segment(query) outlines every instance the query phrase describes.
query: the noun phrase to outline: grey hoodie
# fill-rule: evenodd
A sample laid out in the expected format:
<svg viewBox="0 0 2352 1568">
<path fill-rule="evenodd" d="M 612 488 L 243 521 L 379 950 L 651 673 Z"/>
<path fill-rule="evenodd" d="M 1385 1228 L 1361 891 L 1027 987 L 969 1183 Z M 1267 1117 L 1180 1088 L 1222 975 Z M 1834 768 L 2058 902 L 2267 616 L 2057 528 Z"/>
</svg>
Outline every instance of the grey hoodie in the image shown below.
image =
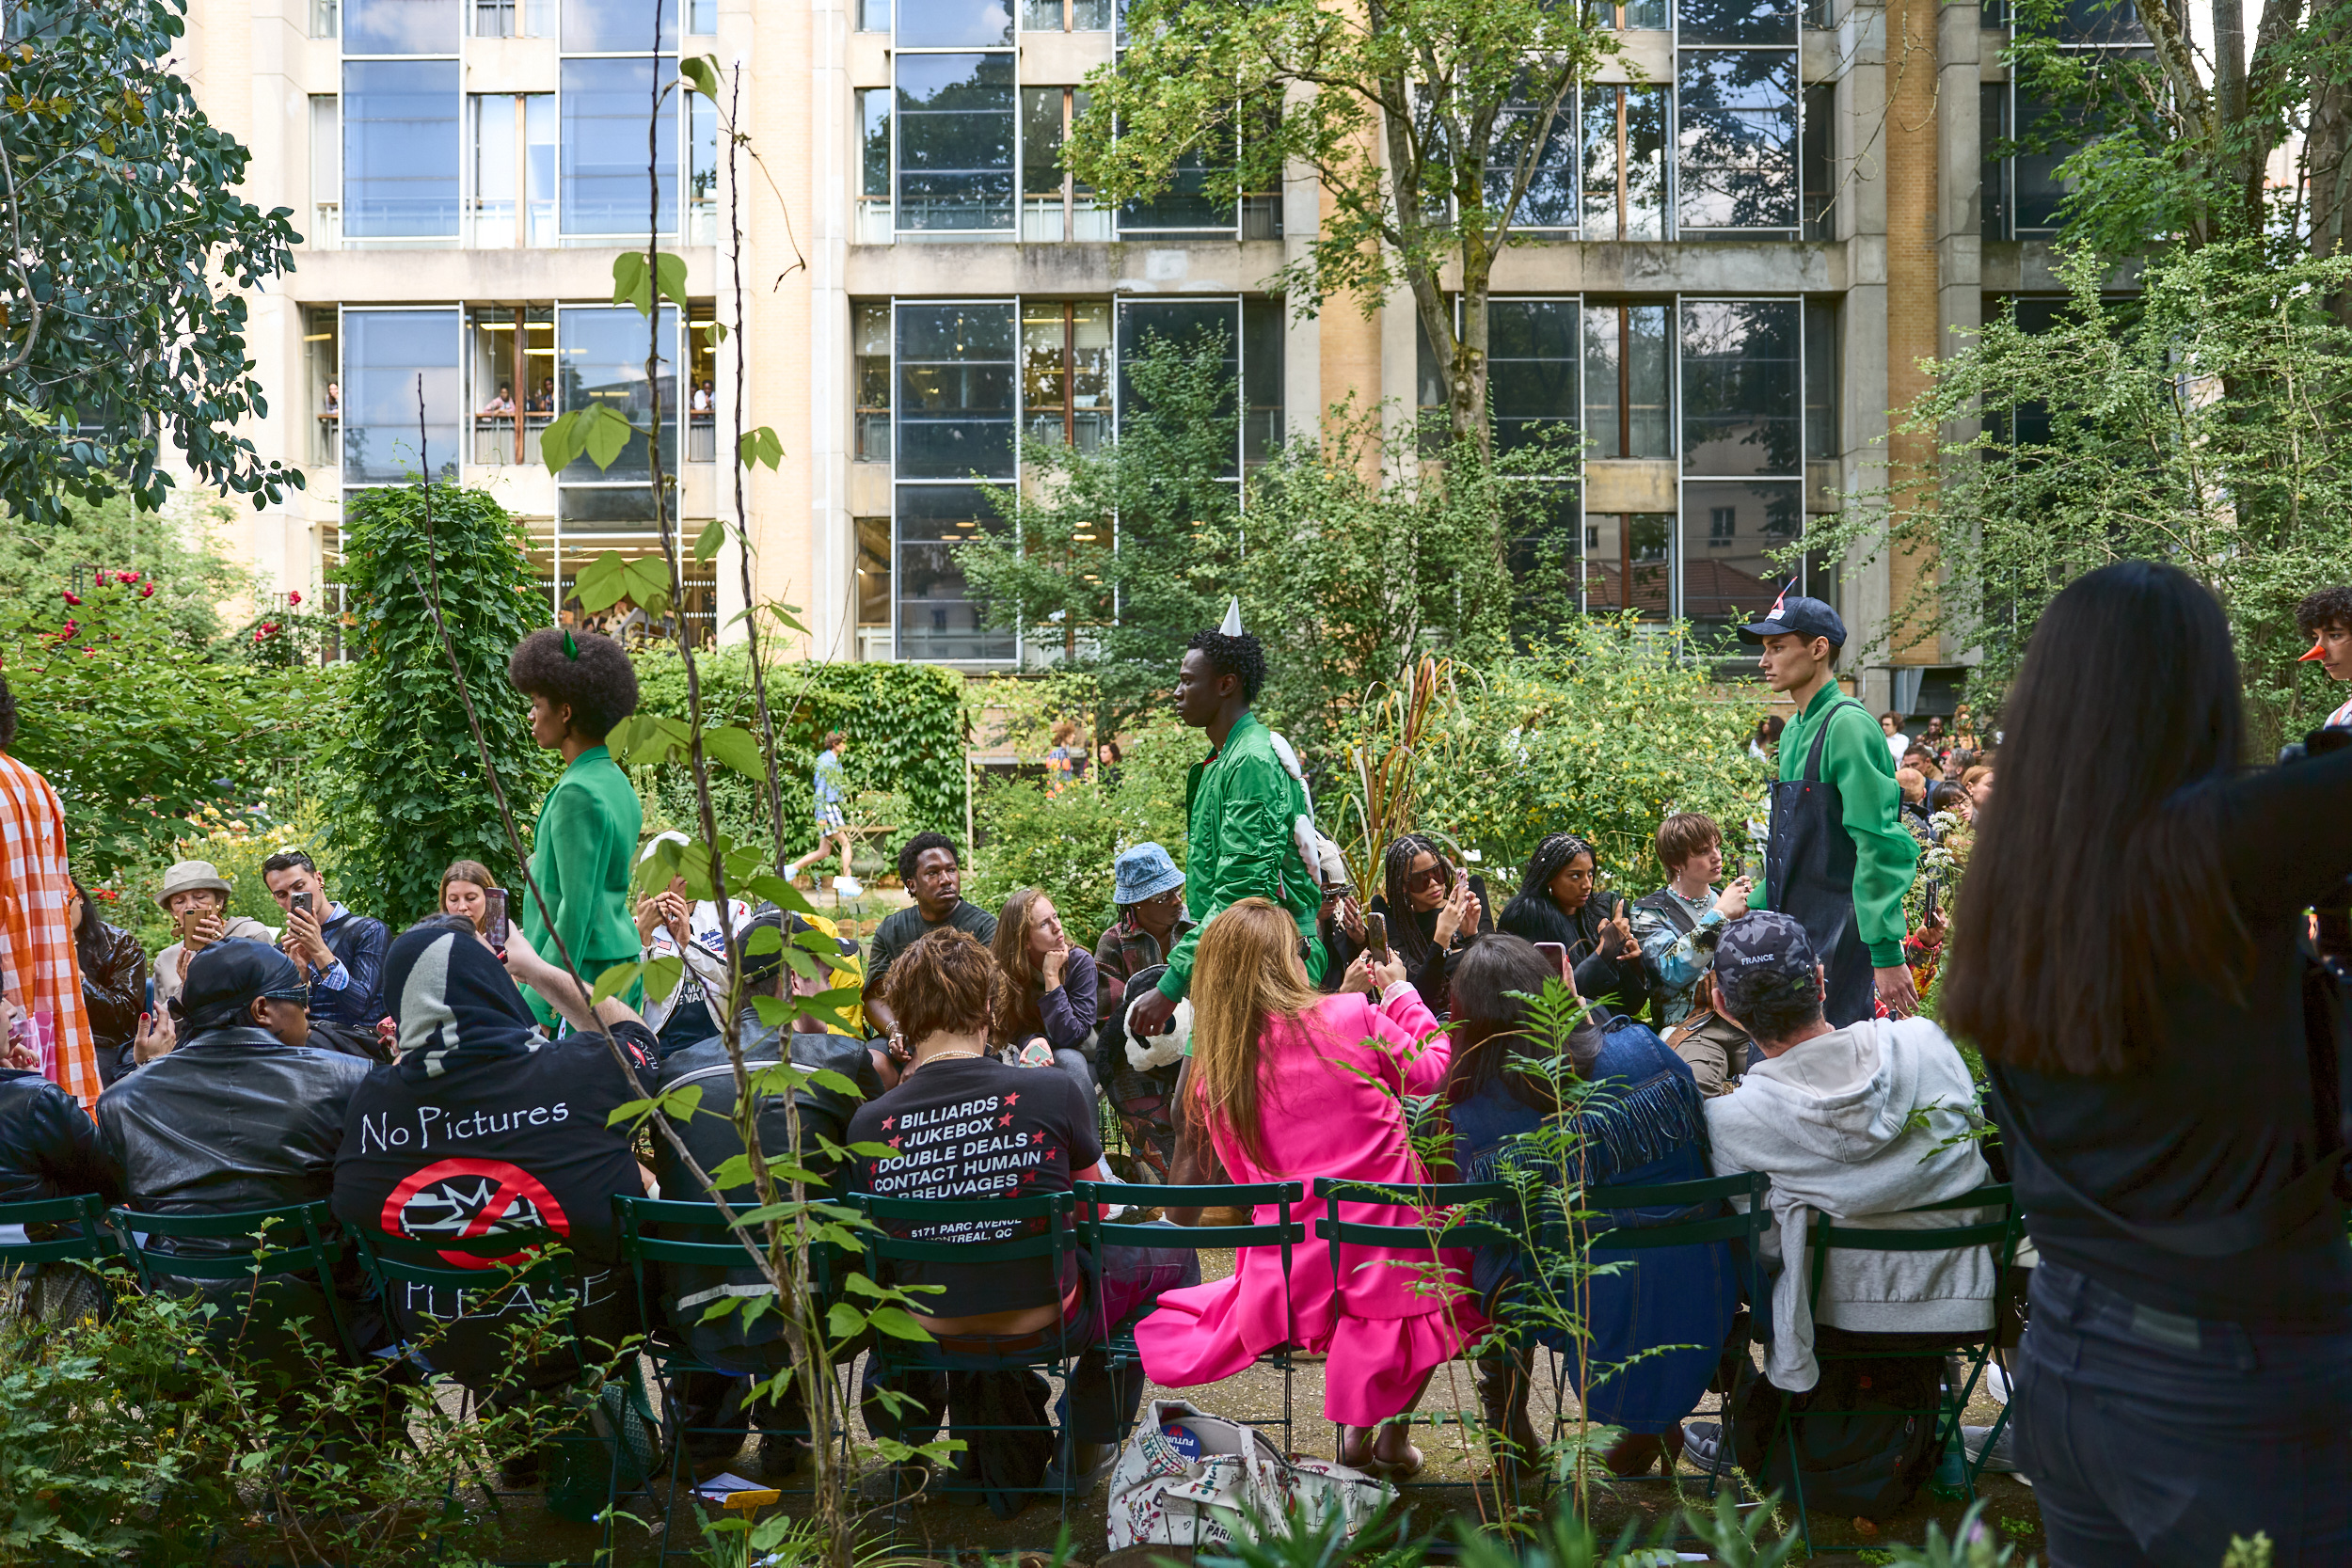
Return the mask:
<svg viewBox="0 0 2352 1568">
<path fill-rule="evenodd" d="M 1814 1210 L 1843 1222 L 1919 1227 L 1964 1225 L 1990 1217 L 1992 1211 L 1963 1210 L 1896 1221 L 1896 1212 L 1963 1195 L 1991 1180 L 1975 1142 L 1946 1142 L 1980 1124 L 1975 1087 L 1958 1050 L 1932 1022 L 1913 1020 L 1865 1020 L 1757 1061 L 1731 1092 L 1705 1101 L 1715 1172 L 1769 1174 L 1775 1229 L 1764 1238 L 1765 1259 L 1785 1265 L 1773 1292 L 1773 1336 L 1765 1369 L 1774 1386 L 1795 1393 L 1817 1383 L 1807 1238 Z M 1883 1252 L 1840 1249 L 1830 1254 L 1819 1297 L 1819 1321 L 1857 1333 L 1970 1333 L 1992 1325 L 1994 1268 L 1987 1248 L 1953 1252 Z"/>
</svg>

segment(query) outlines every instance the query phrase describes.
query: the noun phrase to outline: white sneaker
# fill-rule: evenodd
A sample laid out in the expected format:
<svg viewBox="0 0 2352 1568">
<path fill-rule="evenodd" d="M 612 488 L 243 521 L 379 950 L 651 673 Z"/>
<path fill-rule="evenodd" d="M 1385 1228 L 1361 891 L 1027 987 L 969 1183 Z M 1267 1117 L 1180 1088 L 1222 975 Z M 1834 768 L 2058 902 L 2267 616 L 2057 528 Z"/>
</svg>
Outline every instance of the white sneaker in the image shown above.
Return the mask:
<svg viewBox="0 0 2352 1568">
<path fill-rule="evenodd" d="M 834 885 L 837 898 L 854 899 L 862 896 L 865 890 L 861 882 L 853 877 L 840 876 L 834 879 Z"/>
</svg>

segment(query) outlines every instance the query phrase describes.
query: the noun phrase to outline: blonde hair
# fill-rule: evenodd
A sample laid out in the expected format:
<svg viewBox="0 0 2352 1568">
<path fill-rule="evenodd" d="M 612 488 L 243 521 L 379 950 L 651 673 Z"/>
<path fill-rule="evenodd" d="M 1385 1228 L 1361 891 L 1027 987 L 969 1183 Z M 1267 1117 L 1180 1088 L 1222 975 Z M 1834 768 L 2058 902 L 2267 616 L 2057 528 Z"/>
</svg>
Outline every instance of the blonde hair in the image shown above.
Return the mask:
<svg viewBox="0 0 2352 1568">
<path fill-rule="evenodd" d="M 1299 1017 L 1322 1002 L 1298 961 L 1298 930 L 1290 913 L 1262 896 L 1239 900 L 1216 915 L 1200 932 L 1189 991 L 1194 1005 L 1189 1111 L 1203 1128 L 1217 1121 L 1229 1128 L 1254 1164 L 1264 1164 L 1260 1095 L 1264 1067 L 1261 1043 L 1268 1022 Z"/>
<path fill-rule="evenodd" d="M 1040 974 L 1036 960 L 1030 956 L 1028 940 L 1033 906 L 1046 895 L 1041 888 L 1026 887 L 1012 893 L 1001 908 L 991 947 L 995 968 L 996 997 L 992 1007 L 991 1044 L 998 1047 L 1042 1032 L 1042 1021 L 1037 999 L 1031 993 Z"/>
</svg>

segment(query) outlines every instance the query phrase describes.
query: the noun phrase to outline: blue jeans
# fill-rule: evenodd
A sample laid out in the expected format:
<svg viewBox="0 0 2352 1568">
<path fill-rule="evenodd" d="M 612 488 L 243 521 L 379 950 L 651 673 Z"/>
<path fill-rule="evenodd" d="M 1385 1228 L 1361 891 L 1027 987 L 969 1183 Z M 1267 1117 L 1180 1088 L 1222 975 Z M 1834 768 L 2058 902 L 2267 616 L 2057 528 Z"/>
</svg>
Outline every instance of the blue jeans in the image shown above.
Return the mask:
<svg viewBox="0 0 2352 1568">
<path fill-rule="evenodd" d="M 2294 1333 L 2155 1312 L 2072 1270 L 2046 1263 L 2035 1271 L 2011 1409 L 2018 1466 L 2035 1484 L 2054 1568 L 2216 1568 L 2234 1536 L 2269 1535 L 2277 1568 L 2312 1568 L 2352 1561 L 2352 1332 Z"/>
</svg>

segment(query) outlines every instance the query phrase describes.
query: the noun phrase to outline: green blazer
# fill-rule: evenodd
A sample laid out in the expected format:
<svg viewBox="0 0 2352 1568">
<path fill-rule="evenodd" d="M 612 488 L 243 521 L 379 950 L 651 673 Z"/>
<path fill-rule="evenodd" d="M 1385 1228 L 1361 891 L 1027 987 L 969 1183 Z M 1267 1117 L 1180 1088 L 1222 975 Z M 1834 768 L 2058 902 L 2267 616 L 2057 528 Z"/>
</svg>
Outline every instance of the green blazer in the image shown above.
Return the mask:
<svg viewBox="0 0 2352 1568">
<path fill-rule="evenodd" d="M 629 900 L 630 877 L 643 823 L 642 806 L 628 778 L 602 744 L 586 750 L 569 765 L 541 804 L 530 868 L 561 941 L 580 973 L 592 986 L 601 970 L 639 958 L 641 948 Z M 537 901 L 526 891 L 520 895 L 519 927 L 533 949 L 553 964 L 562 961 Z M 526 990 L 524 995 L 543 1022 L 552 1025 L 557 1017 L 539 996 Z"/>
<path fill-rule="evenodd" d="M 1322 891 L 1295 847 L 1292 823 L 1306 810 L 1305 791 L 1277 757 L 1267 729 L 1247 711 L 1235 722 L 1219 751 L 1191 768 L 1187 784 L 1188 832 L 1185 872 L 1186 908 L 1196 925 L 1180 938 L 1168 958 L 1168 972 L 1157 987 L 1164 995 L 1180 1001 L 1188 989 L 1201 927 L 1227 905 L 1252 895 L 1266 897 L 1291 913 L 1306 948 L 1310 979 L 1319 980 L 1327 958 L 1316 933 Z"/>
</svg>

